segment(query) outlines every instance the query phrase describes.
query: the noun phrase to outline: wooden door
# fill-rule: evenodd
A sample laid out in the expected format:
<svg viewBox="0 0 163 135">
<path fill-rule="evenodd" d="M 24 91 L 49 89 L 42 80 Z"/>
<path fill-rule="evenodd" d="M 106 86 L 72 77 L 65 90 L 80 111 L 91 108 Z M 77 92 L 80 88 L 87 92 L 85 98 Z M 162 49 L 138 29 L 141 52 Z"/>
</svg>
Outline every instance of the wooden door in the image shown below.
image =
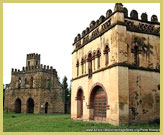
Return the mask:
<svg viewBox="0 0 163 135">
<path fill-rule="evenodd" d="M 106 95 L 104 94 L 97 95 L 99 94 L 95 95 L 94 100 L 94 120 L 105 120 L 106 118 Z"/>
</svg>

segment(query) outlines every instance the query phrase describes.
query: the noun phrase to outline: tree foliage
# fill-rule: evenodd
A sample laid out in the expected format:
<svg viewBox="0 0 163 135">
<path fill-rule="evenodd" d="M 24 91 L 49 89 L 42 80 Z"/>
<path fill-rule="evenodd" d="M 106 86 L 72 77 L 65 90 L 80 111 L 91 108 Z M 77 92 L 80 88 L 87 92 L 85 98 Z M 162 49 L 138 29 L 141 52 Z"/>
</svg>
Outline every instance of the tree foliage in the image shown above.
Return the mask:
<svg viewBox="0 0 163 135">
<path fill-rule="evenodd" d="M 67 77 L 65 75 L 62 81 L 62 86 L 65 92 L 65 98 L 66 102 L 68 100 L 70 100 L 71 96 L 70 97 L 71 93 L 71 92 L 69 88 L 68 89 Z"/>
</svg>

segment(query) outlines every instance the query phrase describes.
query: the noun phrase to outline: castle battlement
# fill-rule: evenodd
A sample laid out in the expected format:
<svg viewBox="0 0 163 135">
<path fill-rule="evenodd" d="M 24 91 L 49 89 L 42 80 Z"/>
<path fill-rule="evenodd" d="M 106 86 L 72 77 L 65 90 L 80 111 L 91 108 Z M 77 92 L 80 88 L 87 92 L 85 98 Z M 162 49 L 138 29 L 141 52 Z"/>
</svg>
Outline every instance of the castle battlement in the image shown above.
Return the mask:
<svg viewBox="0 0 163 135">
<path fill-rule="evenodd" d="M 12 67 L 12 75 L 16 75 L 29 73 L 34 72 L 44 72 L 56 75 L 57 77 L 57 73 L 56 68 L 55 70 L 52 66 L 40 64 L 40 54 L 30 53 L 32 54 L 27 54 L 27 63 L 26 67 L 22 67 L 22 70 L 18 69 L 13 69 Z"/>
<path fill-rule="evenodd" d="M 26 67 L 22 67 L 22 70 L 17 69 L 13 69 L 12 67 L 12 75 L 21 74 L 23 74 L 33 72 L 44 72 L 53 74 L 57 74 L 56 68 L 55 70 L 51 65 L 50 69 L 49 66 L 44 65 L 44 67 L 41 63 L 41 65 L 37 67 L 37 66 Z"/>
<path fill-rule="evenodd" d="M 128 16 L 128 9 L 125 7 L 123 7 L 122 3 L 116 3 L 115 5 L 114 12 L 110 9 L 106 12 L 106 16 L 101 15 L 97 21 L 91 21 L 89 27 L 88 27 L 84 30 L 83 30 L 81 34 L 77 34 L 77 36 L 75 37 L 73 45 L 74 47 L 73 53 L 96 38 L 102 35 L 107 31 L 114 27 L 116 25 L 121 25 L 126 26 L 126 27 L 128 31 L 137 32 L 141 33 L 154 35 L 156 36 L 160 36 L 160 22 L 158 22 L 158 18 L 156 15 L 152 15 L 150 21 L 148 19 L 148 15 L 147 13 L 143 13 L 142 12 L 140 20 L 138 17 L 138 13 L 135 9 L 130 12 L 130 16 Z M 123 18 L 121 17 L 117 14 L 117 16 L 114 14 L 119 13 L 123 14 Z"/>
<path fill-rule="evenodd" d="M 32 54 L 27 54 L 27 58 L 28 60 L 31 59 L 40 59 L 40 54 L 35 53 L 37 54 L 33 53 L 30 53 Z"/>
</svg>

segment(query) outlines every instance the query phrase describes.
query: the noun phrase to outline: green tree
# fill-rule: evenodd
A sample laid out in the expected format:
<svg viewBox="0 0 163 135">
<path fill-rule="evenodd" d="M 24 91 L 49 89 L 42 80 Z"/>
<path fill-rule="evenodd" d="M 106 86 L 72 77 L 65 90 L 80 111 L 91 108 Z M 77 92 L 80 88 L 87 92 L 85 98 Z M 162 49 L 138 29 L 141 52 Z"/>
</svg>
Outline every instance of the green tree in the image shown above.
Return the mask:
<svg viewBox="0 0 163 135">
<path fill-rule="evenodd" d="M 69 92 L 69 96 L 71 102 L 71 83 L 70 81 Z"/>
<path fill-rule="evenodd" d="M 62 86 L 65 92 L 65 101 L 69 100 L 70 99 L 69 96 L 69 91 L 68 87 L 67 78 L 65 75 L 62 81 Z"/>
<path fill-rule="evenodd" d="M 61 84 L 62 84 L 62 88 L 64 89 L 65 95 L 65 113 L 70 113 L 71 99 L 71 83 L 69 87 L 68 88 L 67 78 L 65 75 L 64 77 Z"/>
</svg>

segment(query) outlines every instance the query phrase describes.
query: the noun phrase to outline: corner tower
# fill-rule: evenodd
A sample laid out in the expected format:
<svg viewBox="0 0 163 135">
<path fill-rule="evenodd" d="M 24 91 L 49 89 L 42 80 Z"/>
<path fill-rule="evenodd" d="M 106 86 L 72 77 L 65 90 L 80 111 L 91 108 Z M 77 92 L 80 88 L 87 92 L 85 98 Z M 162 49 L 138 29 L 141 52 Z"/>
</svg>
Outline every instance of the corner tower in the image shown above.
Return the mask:
<svg viewBox="0 0 163 135">
<path fill-rule="evenodd" d="M 28 67 L 36 66 L 40 66 L 40 54 L 35 53 L 37 54 L 33 53 L 30 53 L 32 54 L 27 54 L 26 65 Z"/>
</svg>

